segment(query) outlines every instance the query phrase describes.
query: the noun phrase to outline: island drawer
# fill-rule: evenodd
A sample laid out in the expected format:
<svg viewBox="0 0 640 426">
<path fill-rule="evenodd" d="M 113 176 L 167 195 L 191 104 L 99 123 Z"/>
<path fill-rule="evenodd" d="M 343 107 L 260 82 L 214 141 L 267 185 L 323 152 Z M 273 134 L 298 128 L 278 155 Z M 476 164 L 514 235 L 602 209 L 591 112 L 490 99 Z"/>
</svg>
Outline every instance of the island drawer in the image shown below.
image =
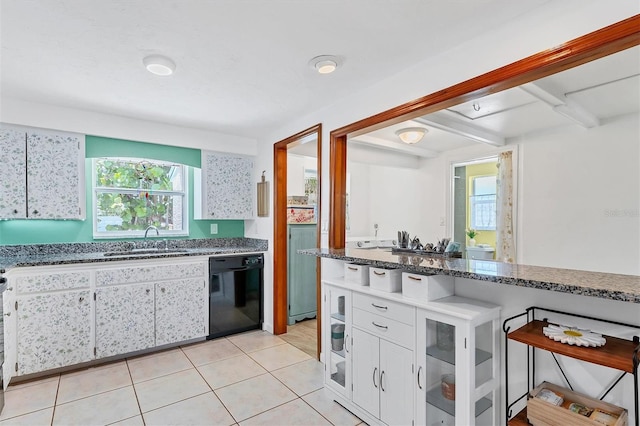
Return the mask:
<svg viewBox="0 0 640 426">
<path fill-rule="evenodd" d="M 413 326 L 415 322 L 415 309 L 411 306 L 396 302 L 373 296 L 353 291 L 353 307 L 378 315 L 383 318 L 387 318 L 396 321 Z"/>
<path fill-rule="evenodd" d="M 394 342 L 402 346 L 409 348 L 413 348 L 414 334 L 414 327 L 410 325 L 381 316 L 358 308 L 353 308 L 353 326 L 360 328 L 374 335 Z"/>
</svg>

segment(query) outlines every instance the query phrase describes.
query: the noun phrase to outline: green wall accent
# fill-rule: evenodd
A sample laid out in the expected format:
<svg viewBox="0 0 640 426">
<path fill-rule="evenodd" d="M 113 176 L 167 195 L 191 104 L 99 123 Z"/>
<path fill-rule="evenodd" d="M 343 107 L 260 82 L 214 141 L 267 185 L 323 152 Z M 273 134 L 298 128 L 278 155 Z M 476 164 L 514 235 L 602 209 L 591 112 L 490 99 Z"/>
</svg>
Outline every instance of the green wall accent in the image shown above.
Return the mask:
<svg viewBox="0 0 640 426">
<path fill-rule="evenodd" d="M 140 142 L 107 138 L 86 135 L 86 176 L 85 180 L 86 192 L 86 220 L 82 221 L 70 220 L 10 220 L 0 221 L 0 245 L 63 243 L 105 241 L 115 241 L 119 239 L 93 239 L 92 177 L 91 158 L 102 157 L 121 157 L 144 158 L 165 161 L 170 161 L 188 165 L 189 187 L 189 237 L 175 237 L 174 239 L 225 238 L 244 237 L 244 220 L 193 220 L 193 167 L 199 168 L 201 163 L 201 151 L 196 149 L 177 147 Z M 210 224 L 218 223 L 218 234 L 210 235 Z"/>
</svg>

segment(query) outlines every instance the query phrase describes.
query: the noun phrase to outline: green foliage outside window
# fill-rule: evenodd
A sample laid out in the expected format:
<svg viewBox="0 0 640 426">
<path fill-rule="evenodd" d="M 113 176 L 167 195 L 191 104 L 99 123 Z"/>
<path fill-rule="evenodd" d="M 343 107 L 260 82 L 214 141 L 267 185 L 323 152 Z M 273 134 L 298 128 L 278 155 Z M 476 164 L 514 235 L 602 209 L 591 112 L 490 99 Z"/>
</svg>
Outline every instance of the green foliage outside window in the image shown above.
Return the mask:
<svg viewBox="0 0 640 426">
<path fill-rule="evenodd" d="M 152 225 L 161 230 L 182 230 L 183 176 L 183 167 L 178 165 L 121 159 L 107 159 L 95 159 L 97 227 L 99 232 L 120 231 L 141 231 Z"/>
</svg>

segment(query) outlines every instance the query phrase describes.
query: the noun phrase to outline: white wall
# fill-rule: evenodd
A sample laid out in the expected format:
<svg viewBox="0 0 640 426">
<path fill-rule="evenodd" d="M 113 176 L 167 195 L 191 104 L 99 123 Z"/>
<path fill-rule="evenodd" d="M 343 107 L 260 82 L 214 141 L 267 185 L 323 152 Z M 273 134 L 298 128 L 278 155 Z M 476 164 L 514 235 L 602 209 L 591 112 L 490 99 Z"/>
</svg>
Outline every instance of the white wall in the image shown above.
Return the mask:
<svg viewBox="0 0 640 426">
<path fill-rule="evenodd" d="M 521 207 L 519 215 L 522 226 L 520 231 L 522 263 L 565 268 L 640 275 L 640 116 L 636 114 L 618 118 L 588 130 L 574 126 L 566 131 L 530 138 L 521 144 Z"/>
</svg>

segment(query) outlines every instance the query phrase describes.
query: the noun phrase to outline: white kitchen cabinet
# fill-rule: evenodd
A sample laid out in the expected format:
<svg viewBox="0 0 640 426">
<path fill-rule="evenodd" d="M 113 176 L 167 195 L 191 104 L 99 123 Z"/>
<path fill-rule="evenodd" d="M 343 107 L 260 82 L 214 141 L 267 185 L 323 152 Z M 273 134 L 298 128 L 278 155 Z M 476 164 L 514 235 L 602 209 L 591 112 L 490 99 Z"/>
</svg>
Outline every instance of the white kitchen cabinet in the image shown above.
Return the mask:
<svg viewBox="0 0 640 426">
<path fill-rule="evenodd" d="M 405 320 L 411 324 L 402 323 L 407 312 L 414 315 L 414 309 L 372 296 L 354 294 L 353 349 L 353 402 L 384 423 L 392 425 L 411 424 L 414 418 L 413 391 L 414 376 L 413 331 L 413 317 Z M 405 343 L 409 348 L 397 344 L 392 341 Z"/>
<path fill-rule="evenodd" d="M 254 161 L 251 157 L 234 154 L 227 154 L 203 151 L 201 160 L 202 166 L 201 173 L 194 173 L 194 190 L 195 194 L 194 205 L 194 213 L 195 219 L 251 219 L 255 217 L 255 184 L 253 176 Z"/>
<path fill-rule="evenodd" d="M 84 160 L 84 136 L 79 134 L 56 132 L 43 129 L 12 127 L 1 125 L 0 130 L 0 148 L 8 157 L 3 175 L 3 183 L 0 187 L 0 219 L 85 219 Z"/>
<path fill-rule="evenodd" d="M 208 318 L 203 307 L 203 301 L 207 300 L 208 294 L 205 279 L 194 279 L 174 280 L 167 282 L 155 284 L 155 345 L 158 346 L 192 339 L 206 335 L 206 327 Z"/>
<path fill-rule="evenodd" d="M 91 341 L 91 316 L 90 289 L 63 291 L 45 294 L 33 294 L 16 297 L 17 334 L 17 375 L 23 375 L 71 365 L 91 360 L 93 357 Z"/>
<path fill-rule="evenodd" d="M 351 292 L 325 284 L 324 288 L 325 324 L 322 328 L 324 337 L 323 348 L 325 348 L 325 384 L 332 389 L 347 398 L 351 398 L 351 382 L 352 376 L 351 347 L 352 343 L 351 330 Z"/>
<path fill-rule="evenodd" d="M 14 367 L 17 361 L 16 344 L 16 326 L 15 299 L 15 288 L 10 281 L 3 295 L 3 319 L 2 317 L 4 331 L 3 340 L 4 359 L 3 378 L 4 389 L 6 390 L 15 371 Z"/>
<path fill-rule="evenodd" d="M 499 343 L 498 328 L 499 308 L 492 305 L 455 296 L 451 296 L 431 302 L 438 311 L 418 309 L 417 314 L 417 424 L 474 425 L 491 425 L 498 424 L 499 389 Z M 447 311 L 451 314 L 442 314 Z"/>
<path fill-rule="evenodd" d="M 95 346 L 97 358 L 101 358 L 150 348 L 155 346 L 155 289 L 153 283 L 144 283 L 140 284 L 133 284 L 98 287 L 95 292 L 96 302 L 95 310 L 96 338 Z"/>
</svg>

